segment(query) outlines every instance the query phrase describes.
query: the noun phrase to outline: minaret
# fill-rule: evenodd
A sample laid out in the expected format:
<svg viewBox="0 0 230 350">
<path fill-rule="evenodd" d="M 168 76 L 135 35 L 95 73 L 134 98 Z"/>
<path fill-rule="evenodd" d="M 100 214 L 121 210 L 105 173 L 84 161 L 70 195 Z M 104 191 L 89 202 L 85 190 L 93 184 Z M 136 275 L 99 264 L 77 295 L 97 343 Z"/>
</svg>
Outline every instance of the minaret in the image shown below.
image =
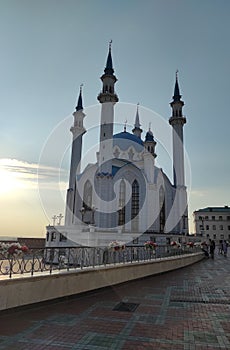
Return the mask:
<svg viewBox="0 0 230 350">
<path fill-rule="evenodd" d="M 184 165 L 184 156 L 183 133 L 183 127 L 186 122 L 186 118 L 182 115 L 182 109 L 185 103 L 181 99 L 179 88 L 178 79 L 178 72 L 176 72 L 176 80 L 175 84 L 173 100 L 170 104 L 172 108 L 172 115 L 168 122 L 172 125 L 173 131 L 173 166 L 174 186 L 176 187 L 181 186 L 185 186 Z"/>
<path fill-rule="evenodd" d="M 176 80 L 175 84 L 173 100 L 170 104 L 172 109 L 172 115 L 169 120 L 169 124 L 172 126 L 173 136 L 173 168 L 174 186 L 176 190 L 175 194 L 174 205 L 172 212 L 175 220 L 173 226 L 176 231 L 181 234 L 188 234 L 188 220 L 187 197 L 187 192 L 185 184 L 184 156 L 183 131 L 183 127 L 186 122 L 186 119 L 183 115 L 182 110 L 184 103 L 181 98 L 178 81 L 178 70 L 176 73 Z"/>
<path fill-rule="evenodd" d="M 106 174 L 111 174 L 112 170 L 113 146 L 113 134 L 114 112 L 114 106 L 117 101 L 118 103 L 118 97 L 115 93 L 114 86 L 117 80 L 116 76 L 114 74 L 111 51 L 112 40 L 109 44 L 109 51 L 105 68 L 104 73 L 101 78 L 103 84 L 101 93 L 98 96 L 98 101 L 102 104 L 101 109 L 100 134 L 99 164 L 100 172 Z"/>
<path fill-rule="evenodd" d="M 154 182 L 154 171 L 155 159 L 157 156 L 155 152 L 156 141 L 154 139 L 153 134 L 149 126 L 149 130 L 146 134 L 144 143 L 145 151 L 143 155 L 144 157 L 144 167 L 145 173 L 147 177 L 149 183 L 153 184 Z"/>
<path fill-rule="evenodd" d="M 70 129 L 73 135 L 72 147 L 71 160 L 70 172 L 69 177 L 69 187 L 67 191 L 66 209 L 65 224 L 70 226 L 74 221 L 74 213 L 76 194 L 77 189 L 76 188 L 76 175 L 80 173 L 81 160 L 82 152 L 82 136 L 86 131 L 83 125 L 83 120 L 85 116 L 83 111 L 82 94 L 82 84 L 80 87 L 80 91 L 77 104 L 76 109 L 73 114 L 74 120 L 74 125 Z"/>
<path fill-rule="evenodd" d="M 134 129 L 132 130 L 133 134 L 140 138 L 141 138 L 142 129 L 140 128 L 141 124 L 140 125 L 139 110 L 139 102 L 137 105 L 136 115 L 135 120 Z"/>
</svg>

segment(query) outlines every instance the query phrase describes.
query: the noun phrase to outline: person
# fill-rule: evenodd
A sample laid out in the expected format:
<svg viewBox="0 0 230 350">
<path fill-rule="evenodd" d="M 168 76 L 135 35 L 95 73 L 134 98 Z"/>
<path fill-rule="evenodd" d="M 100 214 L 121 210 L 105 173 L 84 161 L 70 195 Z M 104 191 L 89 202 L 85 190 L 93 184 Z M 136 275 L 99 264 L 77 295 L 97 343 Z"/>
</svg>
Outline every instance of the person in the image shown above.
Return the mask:
<svg viewBox="0 0 230 350">
<path fill-rule="evenodd" d="M 222 251 L 222 242 L 223 244 L 222 240 L 219 240 L 219 254 L 220 254 L 224 253 Z"/>
<path fill-rule="evenodd" d="M 227 250 L 228 246 L 226 240 L 223 240 L 222 244 L 222 248 L 224 256 L 225 257 L 227 257 Z"/>
<path fill-rule="evenodd" d="M 201 243 L 202 248 L 201 248 L 203 252 L 204 252 L 206 257 L 209 258 L 208 246 L 206 242 L 202 242 L 204 243 Z"/>
<path fill-rule="evenodd" d="M 211 258 L 213 259 L 214 257 L 215 245 L 215 241 L 210 239 L 210 245 L 209 249 Z"/>
</svg>

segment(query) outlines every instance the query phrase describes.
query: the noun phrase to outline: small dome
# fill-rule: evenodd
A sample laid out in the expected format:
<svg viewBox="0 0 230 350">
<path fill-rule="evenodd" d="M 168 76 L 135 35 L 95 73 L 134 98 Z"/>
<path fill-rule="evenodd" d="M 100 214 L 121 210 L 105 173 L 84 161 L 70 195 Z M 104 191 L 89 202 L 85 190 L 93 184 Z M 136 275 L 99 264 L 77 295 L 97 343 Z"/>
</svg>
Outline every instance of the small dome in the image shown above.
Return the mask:
<svg viewBox="0 0 230 350">
<path fill-rule="evenodd" d="M 154 141 L 154 139 L 153 134 L 151 130 L 149 130 L 146 134 L 145 138 L 145 142 L 150 142 Z"/>
</svg>

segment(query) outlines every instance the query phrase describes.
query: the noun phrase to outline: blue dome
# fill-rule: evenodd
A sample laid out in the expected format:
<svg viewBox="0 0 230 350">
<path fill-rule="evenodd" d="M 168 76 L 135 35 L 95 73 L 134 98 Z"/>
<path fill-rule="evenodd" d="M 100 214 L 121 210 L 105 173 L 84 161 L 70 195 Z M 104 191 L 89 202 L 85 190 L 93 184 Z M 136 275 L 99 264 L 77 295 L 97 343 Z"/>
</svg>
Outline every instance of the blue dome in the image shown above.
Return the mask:
<svg viewBox="0 0 230 350">
<path fill-rule="evenodd" d="M 144 146 L 143 142 L 140 138 L 135 135 L 125 131 L 124 131 L 117 134 L 113 135 L 113 145 L 115 146 L 117 145 L 120 149 L 125 150 L 132 146 L 138 151 L 140 152 L 143 150 L 143 146 Z"/>
</svg>

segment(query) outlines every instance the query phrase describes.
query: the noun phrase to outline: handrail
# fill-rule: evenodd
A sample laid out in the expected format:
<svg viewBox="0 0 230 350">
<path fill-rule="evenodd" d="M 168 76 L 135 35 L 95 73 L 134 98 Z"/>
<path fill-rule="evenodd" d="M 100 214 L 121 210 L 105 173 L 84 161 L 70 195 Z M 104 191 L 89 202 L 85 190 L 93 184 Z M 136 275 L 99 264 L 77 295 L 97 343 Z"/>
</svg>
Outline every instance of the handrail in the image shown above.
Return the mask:
<svg viewBox="0 0 230 350">
<path fill-rule="evenodd" d="M 62 247 L 47 247 L 42 249 L 32 248 L 29 249 L 28 253 L 17 256 L 5 256 L 0 253 L 0 276 L 7 276 L 12 277 L 26 274 L 28 276 L 32 276 L 36 273 L 47 273 L 51 274 L 60 271 L 81 270 L 87 268 L 94 268 L 105 266 L 120 264 L 128 264 L 136 262 L 143 262 L 186 254 L 196 253 L 201 251 L 201 247 L 176 246 L 176 247 L 168 245 L 158 245 L 154 250 L 147 249 L 143 246 L 126 246 L 123 250 L 118 248 L 112 249 L 105 247 L 88 247 L 84 246 Z"/>
</svg>

